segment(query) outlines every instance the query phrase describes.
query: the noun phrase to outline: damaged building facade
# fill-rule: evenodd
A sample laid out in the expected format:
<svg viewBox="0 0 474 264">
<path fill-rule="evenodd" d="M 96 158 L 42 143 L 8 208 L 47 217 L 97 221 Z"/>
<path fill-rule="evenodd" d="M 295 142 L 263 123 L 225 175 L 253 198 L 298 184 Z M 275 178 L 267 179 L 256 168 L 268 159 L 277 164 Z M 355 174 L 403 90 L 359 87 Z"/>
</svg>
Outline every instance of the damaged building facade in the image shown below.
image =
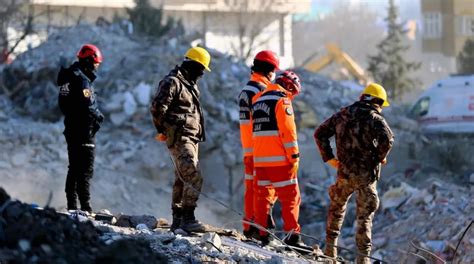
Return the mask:
<svg viewBox="0 0 474 264">
<path fill-rule="evenodd" d="M 201 36 L 196 43 L 246 59 L 253 57 L 258 50 L 269 49 L 276 51 L 281 57 L 283 67 L 289 67 L 293 65 L 292 45 L 292 14 L 309 12 L 311 8 L 311 0 L 246 0 L 242 1 L 232 0 L 150 0 L 151 4 L 156 7 L 162 7 L 165 15 L 180 19 L 188 32 L 198 32 Z M 98 1 L 86 0 L 82 1 L 64 0 L 33 0 L 31 6 L 36 14 L 40 15 L 39 21 L 46 26 L 70 26 L 85 22 L 94 24 L 100 17 L 110 22 L 116 17 L 127 17 L 127 8 L 132 8 L 136 5 L 133 0 L 106 1 Z"/>
</svg>

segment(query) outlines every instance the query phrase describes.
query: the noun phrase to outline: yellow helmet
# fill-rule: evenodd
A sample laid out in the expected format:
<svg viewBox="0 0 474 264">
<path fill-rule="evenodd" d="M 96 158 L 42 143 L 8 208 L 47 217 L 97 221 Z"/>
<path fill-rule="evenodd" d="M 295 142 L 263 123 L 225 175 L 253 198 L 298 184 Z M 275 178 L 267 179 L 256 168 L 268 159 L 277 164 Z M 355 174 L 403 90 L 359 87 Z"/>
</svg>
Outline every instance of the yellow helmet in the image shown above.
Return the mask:
<svg viewBox="0 0 474 264">
<path fill-rule="evenodd" d="M 185 57 L 191 60 L 199 63 L 204 66 L 206 70 L 210 72 L 211 70 L 209 67 L 211 57 L 209 53 L 206 49 L 199 47 L 192 47 L 186 52 Z"/>
<path fill-rule="evenodd" d="M 389 106 L 390 105 L 387 98 L 387 94 L 385 90 L 381 85 L 374 83 L 369 83 L 362 92 L 361 96 L 362 95 L 366 94 L 383 100 L 384 102 L 382 106 L 385 107 Z"/>
</svg>

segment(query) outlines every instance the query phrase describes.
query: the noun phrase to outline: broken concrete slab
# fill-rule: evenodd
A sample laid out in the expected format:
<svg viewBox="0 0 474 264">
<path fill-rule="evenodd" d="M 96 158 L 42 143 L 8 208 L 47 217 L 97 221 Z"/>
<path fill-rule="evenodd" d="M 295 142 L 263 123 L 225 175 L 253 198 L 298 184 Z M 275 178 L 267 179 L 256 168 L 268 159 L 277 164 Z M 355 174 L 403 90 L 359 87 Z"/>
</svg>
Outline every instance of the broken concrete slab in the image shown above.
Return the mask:
<svg viewBox="0 0 474 264">
<path fill-rule="evenodd" d="M 147 228 L 152 230 L 156 228 L 158 223 L 158 221 L 156 217 L 149 215 L 134 215 L 136 216 L 120 214 L 118 217 L 116 225 L 122 227 L 134 227 L 134 228 L 140 224 L 144 224 Z"/>
</svg>

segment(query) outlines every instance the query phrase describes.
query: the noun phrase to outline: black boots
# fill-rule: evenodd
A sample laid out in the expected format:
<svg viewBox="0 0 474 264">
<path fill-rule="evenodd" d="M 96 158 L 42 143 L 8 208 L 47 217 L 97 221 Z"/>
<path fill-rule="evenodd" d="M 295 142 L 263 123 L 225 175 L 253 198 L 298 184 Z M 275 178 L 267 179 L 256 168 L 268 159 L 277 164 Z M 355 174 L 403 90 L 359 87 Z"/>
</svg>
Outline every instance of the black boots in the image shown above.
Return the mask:
<svg viewBox="0 0 474 264">
<path fill-rule="evenodd" d="M 276 227 L 276 225 L 272 215 L 273 207 L 273 205 L 272 205 L 269 212 L 267 220 L 267 229 L 275 229 Z"/>
<path fill-rule="evenodd" d="M 195 213 L 194 215 L 195 208 L 191 207 L 192 208 L 182 208 L 182 216 L 181 223 L 179 228 L 183 229 L 184 231 L 201 233 L 206 231 L 206 229 L 205 225 L 200 222 L 195 218 Z"/>
<path fill-rule="evenodd" d="M 259 229 L 252 225 L 250 225 L 249 229 L 243 231 L 244 236 L 248 239 L 258 239 L 259 235 Z"/>
<path fill-rule="evenodd" d="M 305 244 L 302 240 L 300 234 L 293 233 L 295 234 L 292 234 L 284 240 L 284 241 L 286 245 L 294 247 L 295 250 L 303 254 L 307 254 L 313 251 L 313 248 Z"/>
<path fill-rule="evenodd" d="M 78 208 L 77 206 L 76 195 L 68 194 L 67 195 L 67 210 L 77 210 Z M 84 212 L 92 213 L 93 212 L 89 199 L 85 199 L 87 200 L 80 200 L 81 207 L 81 211 L 86 211 Z"/>
<path fill-rule="evenodd" d="M 180 208 L 172 208 L 172 223 L 170 229 L 171 232 L 173 232 L 180 227 L 182 218 L 182 209 Z"/>
</svg>

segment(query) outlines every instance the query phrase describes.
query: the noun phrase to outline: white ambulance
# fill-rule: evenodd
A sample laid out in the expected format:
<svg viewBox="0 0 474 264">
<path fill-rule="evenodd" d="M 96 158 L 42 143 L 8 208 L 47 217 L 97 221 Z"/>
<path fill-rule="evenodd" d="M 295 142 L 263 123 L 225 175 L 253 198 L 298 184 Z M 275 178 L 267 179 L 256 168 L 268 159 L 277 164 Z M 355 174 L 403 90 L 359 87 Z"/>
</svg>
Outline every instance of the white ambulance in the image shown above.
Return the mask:
<svg viewBox="0 0 474 264">
<path fill-rule="evenodd" d="M 412 108 L 411 113 L 418 121 L 423 130 L 427 133 L 461 133 L 474 134 L 474 75 L 454 75 L 444 79 L 440 80 L 436 82 L 420 96 Z"/>
</svg>

